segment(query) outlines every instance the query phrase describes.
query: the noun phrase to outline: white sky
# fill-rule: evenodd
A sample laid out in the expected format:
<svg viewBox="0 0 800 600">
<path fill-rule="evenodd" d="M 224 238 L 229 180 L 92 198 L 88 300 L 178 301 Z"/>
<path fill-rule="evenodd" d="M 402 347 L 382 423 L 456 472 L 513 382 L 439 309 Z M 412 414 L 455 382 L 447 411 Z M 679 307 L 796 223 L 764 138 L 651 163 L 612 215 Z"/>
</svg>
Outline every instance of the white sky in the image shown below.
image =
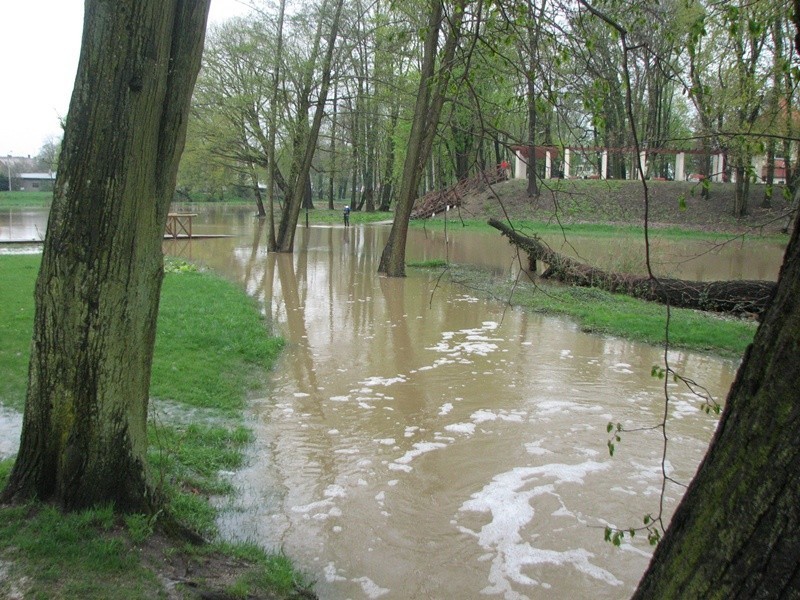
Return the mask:
<svg viewBox="0 0 800 600">
<path fill-rule="evenodd" d="M 66 117 L 79 56 L 83 18 L 83 0 L 4 0 L 0 28 L 0 156 L 36 156 L 47 137 L 60 137 L 60 118 Z M 237 0 L 212 0 L 209 22 L 219 22 L 236 15 L 248 12 L 245 4 Z"/>
</svg>

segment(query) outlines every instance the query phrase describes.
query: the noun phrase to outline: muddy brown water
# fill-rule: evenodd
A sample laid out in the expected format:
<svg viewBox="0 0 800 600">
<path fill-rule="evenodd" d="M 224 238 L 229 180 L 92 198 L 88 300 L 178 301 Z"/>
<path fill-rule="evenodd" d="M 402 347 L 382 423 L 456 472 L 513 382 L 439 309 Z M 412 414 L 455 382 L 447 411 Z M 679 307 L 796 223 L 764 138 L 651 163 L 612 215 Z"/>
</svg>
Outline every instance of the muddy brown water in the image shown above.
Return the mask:
<svg viewBox="0 0 800 600">
<path fill-rule="evenodd" d="M 224 535 L 284 551 L 315 580 L 320 598 L 629 598 L 652 553 L 643 534 L 617 548 L 603 541 L 603 528 L 639 526 L 644 514 L 657 512 L 661 485 L 661 437 L 655 432 L 624 433 L 613 458 L 608 455 L 606 425 L 611 420 L 632 429 L 656 424 L 664 408 L 665 388 L 670 397 L 669 450 L 666 467 L 672 479 L 689 482 L 717 423 L 702 411 L 703 402 L 683 386 L 651 377 L 651 366 L 663 363 L 664 350 L 612 337 L 583 334 L 570 320 L 535 316 L 490 301 L 431 272 L 412 271 L 404 280 L 379 277 L 375 269 L 390 228 L 386 225 L 299 228 L 294 255 L 269 255 L 249 210 L 220 207 L 199 217 L 194 231 L 236 234 L 226 239 L 165 242 L 166 253 L 198 261 L 239 283 L 260 302 L 271 324 L 288 342 L 264 397 L 254 400 L 249 414 L 256 438 L 244 470 L 227 474 L 240 492 L 224 509 L 219 523 Z M 774 248 L 772 261 L 753 266 L 768 250 L 729 245 L 714 265 L 707 247 L 682 242 L 676 247 L 660 246 L 658 260 L 670 264 L 671 273 L 686 278 L 774 278 L 782 250 Z M 513 276 L 517 267 L 513 249 L 496 234 L 449 232 L 411 231 L 408 259 L 443 258 L 487 266 Z M 723 399 L 735 373 L 736 362 L 691 352 L 669 351 L 670 366 Z M 575 254 L 615 263 L 639 251 L 595 238 L 583 246 L 573 240 Z M 672 512 L 684 489 L 670 484 L 666 490 L 666 510 Z M 699 262 L 684 259 L 705 252 Z"/>
</svg>

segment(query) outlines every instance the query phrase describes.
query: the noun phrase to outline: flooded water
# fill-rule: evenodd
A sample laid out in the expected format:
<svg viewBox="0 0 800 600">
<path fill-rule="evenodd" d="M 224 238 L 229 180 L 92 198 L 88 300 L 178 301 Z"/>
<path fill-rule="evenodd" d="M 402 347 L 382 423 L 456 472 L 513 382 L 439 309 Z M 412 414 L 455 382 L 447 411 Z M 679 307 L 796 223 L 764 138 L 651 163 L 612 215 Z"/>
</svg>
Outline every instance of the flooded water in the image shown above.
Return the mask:
<svg viewBox="0 0 800 600">
<path fill-rule="evenodd" d="M 251 222 L 228 221 L 240 229 L 241 238 L 168 243 L 170 252 L 204 262 L 240 282 L 263 306 L 276 330 L 286 337 L 288 345 L 275 371 L 269 396 L 254 401 L 251 414 L 257 438 L 248 466 L 233 478 L 241 493 L 220 522 L 227 535 L 282 549 L 314 578 L 321 598 L 599 598 L 628 598 L 647 564 L 651 551 L 643 535 L 617 549 L 603 541 L 603 526 L 639 526 L 644 514 L 657 511 L 660 482 L 660 438 L 654 432 L 625 434 L 613 459 L 608 455 L 606 425 L 611 420 L 632 428 L 656 424 L 663 407 L 663 382 L 649 376 L 652 365 L 662 362 L 663 350 L 614 338 L 582 334 L 571 321 L 529 315 L 480 298 L 433 272 L 410 272 L 406 279 L 387 279 L 375 273 L 389 226 L 301 228 L 294 256 L 267 254 Z M 409 241 L 410 260 L 448 256 L 452 261 L 477 263 L 514 276 L 515 250 L 497 235 L 450 232 L 446 248 L 443 234 L 414 230 Z M 715 427 L 715 420 L 701 412 L 702 400 L 670 383 L 671 407 L 669 474 L 688 483 Z M 678 371 L 706 385 L 717 398 L 723 398 L 734 376 L 735 363 L 694 353 L 670 352 L 670 362 Z M 671 512 L 683 488 L 667 488 L 667 510 Z"/>
<path fill-rule="evenodd" d="M 611 420 L 631 429 L 655 425 L 663 411 L 665 383 L 650 376 L 651 366 L 663 363 L 663 350 L 611 337 L 583 334 L 572 321 L 531 315 L 484 299 L 434 272 L 411 271 L 403 280 L 377 276 L 377 263 L 389 231 L 388 225 L 300 228 L 294 255 L 269 255 L 249 210 L 219 208 L 199 218 L 194 232 L 233 233 L 233 238 L 165 242 L 166 253 L 198 261 L 238 283 L 261 302 L 271 324 L 288 344 L 274 372 L 267 396 L 253 401 L 250 417 L 256 436 L 247 467 L 232 477 L 240 492 L 219 523 L 225 535 L 287 552 L 315 581 L 320 598 L 629 598 L 648 562 L 651 550 L 643 534 L 617 548 L 603 541 L 604 526 L 638 527 L 644 514 L 658 512 L 662 442 L 657 432 L 624 433 L 613 458 L 608 455 L 606 425 Z M 689 482 L 713 432 L 716 420 L 702 412 L 702 400 L 670 381 L 669 474 L 678 481 Z M 514 249 L 496 234 L 435 233 L 414 229 L 409 240 L 409 259 L 438 258 L 483 265 L 513 277 L 516 263 Z M 658 258 L 683 277 L 724 279 L 739 271 L 746 278 L 766 278 L 777 270 L 781 249 L 772 264 L 753 268 L 749 248 L 739 248 L 745 258 L 724 258 L 722 267 L 686 267 L 687 243 Z M 723 399 L 733 379 L 737 363 L 696 353 L 671 351 L 670 366 Z M 616 261 L 622 253 L 609 241 L 578 248 L 575 253 Z M 668 486 L 666 509 L 671 513 L 684 488 Z"/>
</svg>

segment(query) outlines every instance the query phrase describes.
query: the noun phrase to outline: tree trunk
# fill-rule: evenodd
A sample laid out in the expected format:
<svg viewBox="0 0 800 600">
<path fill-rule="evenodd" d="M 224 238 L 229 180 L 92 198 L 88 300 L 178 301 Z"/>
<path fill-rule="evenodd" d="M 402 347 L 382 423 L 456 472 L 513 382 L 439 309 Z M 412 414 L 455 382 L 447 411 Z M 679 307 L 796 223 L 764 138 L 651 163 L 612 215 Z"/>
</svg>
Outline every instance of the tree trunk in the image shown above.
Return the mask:
<svg viewBox="0 0 800 600">
<path fill-rule="evenodd" d="M 537 62 L 538 40 L 541 20 L 536 18 L 534 7 L 532 0 L 527 0 L 527 7 L 528 18 L 526 25 L 528 46 L 526 50 L 529 60 L 526 73 L 528 125 L 528 149 L 527 186 L 526 190 L 528 198 L 538 198 L 539 192 L 537 178 L 538 174 L 536 150 L 537 108 L 535 85 L 535 77 Z M 544 10 L 544 0 L 542 9 Z"/>
<path fill-rule="evenodd" d="M 548 265 L 548 269 L 542 274 L 543 278 L 554 278 L 567 284 L 585 287 L 595 287 L 645 300 L 658 302 L 676 307 L 759 316 L 765 311 L 775 290 L 775 283 L 770 281 L 726 281 L 706 282 L 661 278 L 657 280 L 646 277 L 604 271 L 581 263 L 551 250 L 536 238 L 523 236 L 504 223 L 491 218 L 489 224 L 499 230 L 514 244 L 528 254 L 531 271 L 536 269 L 536 261 L 540 260 Z"/>
<path fill-rule="evenodd" d="M 457 2 L 450 20 L 450 28 L 443 48 L 439 77 L 435 77 L 437 57 L 436 50 L 444 13 L 442 0 L 431 0 L 431 14 L 429 20 L 417 99 L 395 211 L 395 216 L 387 243 L 382 253 L 378 271 L 394 278 L 405 276 L 405 253 L 409 219 L 418 190 L 420 178 L 430 154 L 452 66 L 452 62 L 459 36 L 465 0 Z"/>
<path fill-rule="evenodd" d="M 796 598 L 800 589 L 800 472 L 800 446 L 797 442 L 797 428 L 800 423 L 800 404 L 797 400 L 800 377 L 800 224 L 796 219 L 791 241 L 787 249 L 775 296 L 747 352 L 727 399 L 725 409 L 708 453 L 682 500 L 663 539 L 660 543 L 634 597 L 638 599 L 663 598 Z"/>
<path fill-rule="evenodd" d="M 253 163 L 248 163 L 248 171 L 253 189 L 255 198 L 258 218 L 262 219 L 266 217 L 266 211 L 264 205 L 260 187 L 259 185 L 258 176 Z"/>
<path fill-rule="evenodd" d="M 36 313 L 22 436 L 18 456 L 1 501 L 46 500 L 71 510 L 109 502 L 122 511 L 152 511 L 157 507 L 145 470 L 146 432 L 150 372 L 163 267 L 161 244 L 183 144 L 191 94 L 200 64 L 209 0 L 130 0 L 113 2 L 86 0 L 81 55 L 63 141 L 61 160 L 36 289 Z"/>
<path fill-rule="evenodd" d="M 280 174 L 275 156 L 276 152 L 277 121 L 278 101 L 280 93 L 280 84 L 281 78 L 280 69 L 283 51 L 283 35 L 286 0 L 280 0 L 277 27 L 277 37 L 273 68 L 272 89 L 268 120 L 267 168 L 267 191 L 269 206 L 268 248 L 273 249 L 277 246 L 277 242 L 275 226 L 275 187 L 277 183 L 276 178 Z M 286 197 L 284 186 L 284 197 Z"/>
<path fill-rule="evenodd" d="M 776 146 L 774 138 L 770 138 L 767 143 L 766 160 L 766 174 L 764 190 L 764 194 L 761 205 L 762 208 L 771 208 L 772 199 L 774 188 L 775 160 L 775 148 Z M 757 173 L 756 176 L 760 177 L 761 173 Z"/>
<path fill-rule="evenodd" d="M 330 164 L 328 194 L 328 210 L 335 210 L 334 202 L 335 190 L 335 180 L 337 175 L 336 154 L 336 138 L 337 124 L 338 102 L 338 90 L 335 86 L 334 90 L 333 107 L 333 112 L 331 121 Z"/>
<path fill-rule="evenodd" d="M 315 152 L 331 78 L 333 55 L 344 0 L 335 0 L 334 12 L 330 30 L 328 34 L 326 54 L 321 65 L 322 77 L 311 126 L 304 124 L 305 134 L 297 137 L 294 142 L 290 188 L 281 218 L 276 238 L 276 244 L 271 250 L 281 252 L 293 252 L 294 238 L 301 206 L 305 200 L 305 194 L 308 184 L 313 157 Z M 306 74 L 305 88 L 307 96 L 310 92 L 313 74 L 313 64 Z M 310 108 L 310 102 L 304 106 L 302 101 L 297 118 L 307 120 L 307 108 Z M 316 56 L 316 49 L 312 55 Z"/>
<path fill-rule="evenodd" d="M 749 182 L 749 176 L 746 170 L 742 159 L 738 158 L 734 170 L 736 176 L 734 202 L 733 215 L 737 218 L 742 218 L 748 214 Z"/>
</svg>

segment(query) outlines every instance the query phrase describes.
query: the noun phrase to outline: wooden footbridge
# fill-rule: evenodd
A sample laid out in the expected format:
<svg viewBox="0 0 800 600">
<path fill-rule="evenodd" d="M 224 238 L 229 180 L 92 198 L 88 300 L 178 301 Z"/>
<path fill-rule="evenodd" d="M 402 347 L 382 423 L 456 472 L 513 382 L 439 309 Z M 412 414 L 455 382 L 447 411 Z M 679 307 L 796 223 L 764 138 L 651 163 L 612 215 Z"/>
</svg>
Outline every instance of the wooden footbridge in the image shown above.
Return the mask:
<svg viewBox="0 0 800 600">
<path fill-rule="evenodd" d="M 192 219 L 198 215 L 195 213 L 169 213 L 167 217 L 166 229 L 165 234 L 165 238 L 177 239 L 180 237 L 185 237 L 190 239 L 193 237 L 192 226 Z"/>
</svg>

